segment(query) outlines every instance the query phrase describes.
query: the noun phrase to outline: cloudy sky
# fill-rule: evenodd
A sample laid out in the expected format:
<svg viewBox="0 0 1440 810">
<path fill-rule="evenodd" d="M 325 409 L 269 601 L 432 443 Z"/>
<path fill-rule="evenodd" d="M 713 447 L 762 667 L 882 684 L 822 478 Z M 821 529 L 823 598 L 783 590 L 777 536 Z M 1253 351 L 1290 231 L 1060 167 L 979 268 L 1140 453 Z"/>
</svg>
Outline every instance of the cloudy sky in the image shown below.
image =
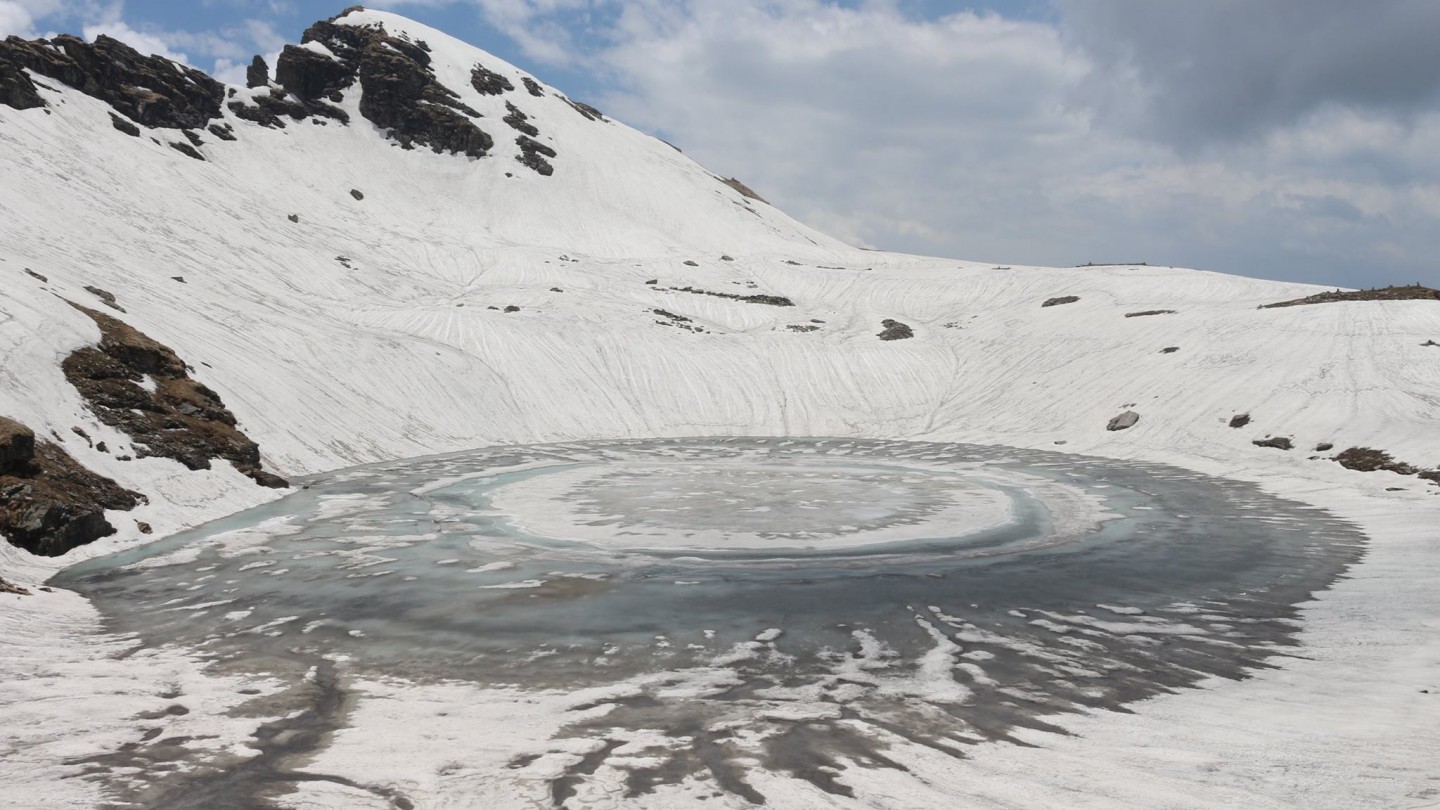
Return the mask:
<svg viewBox="0 0 1440 810">
<path fill-rule="evenodd" d="M 1036 265 L 1144 261 L 1354 287 L 1419 281 L 1440 288 L 1440 2 L 1433 0 L 1210 0 L 1182 3 L 1145 0 L 533 0 L 374 0 L 366 5 L 399 11 L 479 45 L 631 124 L 675 143 L 712 170 L 738 177 L 797 218 L 860 245 L 935 255 Z M 233 82 L 253 53 L 273 54 L 314 20 L 336 14 L 347 0 L 0 0 L 0 34 L 109 33 L 147 51 L 171 55 Z"/>
</svg>

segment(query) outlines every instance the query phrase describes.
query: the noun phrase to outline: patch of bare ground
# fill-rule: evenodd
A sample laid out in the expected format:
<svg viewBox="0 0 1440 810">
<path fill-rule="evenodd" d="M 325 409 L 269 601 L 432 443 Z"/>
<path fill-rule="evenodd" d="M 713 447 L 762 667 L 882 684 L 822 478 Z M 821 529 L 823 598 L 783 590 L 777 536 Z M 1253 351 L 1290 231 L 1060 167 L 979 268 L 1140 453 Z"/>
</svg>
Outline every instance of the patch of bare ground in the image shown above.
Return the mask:
<svg viewBox="0 0 1440 810">
<path fill-rule="evenodd" d="M 237 428 L 237 420 L 212 389 L 188 377 L 186 365 L 172 350 L 113 317 L 74 304 L 94 321 L 102 331 L 99 346 L 80 348 L 63 361 L 62 370 L 102 422 L 132 437 L 138 455 L 172 458 L 192 470 L 209 469 L 213 460 L 229 460 L 238 470 L 263 486 L 278 488 L 289 486 L 283 479 L 262 469 L 258 445 Z"/>
<path fill-rule="evenodd" d="M 1418 284 L 1403 286 L 1391 286 L 1366 290 L 1341 291 L 1337 290 L 1286 301 L 1263 305 L 1257 308 L 1263 309 L 1349 301 L 1440 300 L 1440 291 L 1422 286 Z"/>
<path fill-rule="evenodd" d="M 1360 447 L 1351 447 L 1334 457 L 1335 461 L 1348 469 L 1365 472 L 1388 471 L 1409 476 L 1416 476 L 1440 486 L 1440 469 L 1426 469 L 1395 460 L 1388 452 L 1372 448 Z"/>
</svg>

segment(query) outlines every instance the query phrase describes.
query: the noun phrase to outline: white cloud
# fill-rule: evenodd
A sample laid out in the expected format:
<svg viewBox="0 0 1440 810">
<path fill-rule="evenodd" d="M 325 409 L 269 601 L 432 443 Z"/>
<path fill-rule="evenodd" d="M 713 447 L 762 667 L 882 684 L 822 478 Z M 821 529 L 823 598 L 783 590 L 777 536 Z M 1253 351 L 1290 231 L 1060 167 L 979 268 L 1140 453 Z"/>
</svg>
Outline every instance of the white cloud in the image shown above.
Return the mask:
<svg viewBox="0 0 1440 810">
<path fill-rule="evenodd" d="M 61 0 L 0 0 L 0 38 L 11 35 L 18 35 L 24 37 L 33 37 L 35 33 L 34 25 L 39 20 L 60 10 L 64 4 Z"/>
<path fill-rule="evenodd" d="M 82 31 L 84 38 L 91 41 L 103 35 L 119 40 L 143 54 L 156 55 L 186 64 L 190 64 L 190 57 L 182 51 L 172 50 L 173 38 L 161 33 L 154 33 L 137 31 L 120 19 L 83 25 Z"/>
<path fill-rule="evenodd" d="M 1203 151 L 1180 147 L 1139 124 L 1146 109 L 1133 109 L 1121 120 L 1113 104 L 1097 102 L 1133 88 L 1134 72 L 1080 44 L 1064 22 L 1025 22 L 963 12 L 927 20 L 910 17 L 893 1 L 841 6 L 820 0 L 627 0 L 589 4 L 524 0 L 475 0 L 491 14 L 499 4 L 533 37 L 565 20 L 568 6 L 585 5 L 588 26 L 610 9 L 607 27 L 597 36 L 564 39 L 568 62 L 600 73 L 616 88 L 599 100 L 608 113 L 667 138 L 719 173 L 738 176 L 786 211 L 857 244 L 1007 262 L 1063 263 L 1115 260 L 1195 265 L 1259 275 L 1361 285 L 1383 279 L 1440 283 L 1432 258 L 1440 249 L 1435 189 L 1440 188 L 1440 117 L 1336 101 L 1295 102 L 1287 118 L 1257 122 L 1246 139 L 1211 138 Z"/>
</svg>

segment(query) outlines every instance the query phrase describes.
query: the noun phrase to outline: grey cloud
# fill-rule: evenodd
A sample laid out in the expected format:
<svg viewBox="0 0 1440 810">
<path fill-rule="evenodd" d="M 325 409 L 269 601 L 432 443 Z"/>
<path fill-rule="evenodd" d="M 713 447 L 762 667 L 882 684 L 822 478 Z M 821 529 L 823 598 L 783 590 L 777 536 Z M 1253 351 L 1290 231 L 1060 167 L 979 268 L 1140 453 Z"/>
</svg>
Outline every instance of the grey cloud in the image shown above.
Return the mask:
<svg viewBox="0 0 1440 810">
<path fill-rule="evenodd" d="M 1066 38 L 1092 58 L 1102 74 L 1090 88 L 1104 116 L 1187 149 L 1215 140 L 1244 138 L 1298 122 L 1329 104 L 1400 116 L 1422 109 L 1434 109 L 1440 94 L 1440 5 L 1432 0 L 1207 0 L 1203 2 L 1155 2 L 1151 0 L 1057 0 Z"/>
</svg>

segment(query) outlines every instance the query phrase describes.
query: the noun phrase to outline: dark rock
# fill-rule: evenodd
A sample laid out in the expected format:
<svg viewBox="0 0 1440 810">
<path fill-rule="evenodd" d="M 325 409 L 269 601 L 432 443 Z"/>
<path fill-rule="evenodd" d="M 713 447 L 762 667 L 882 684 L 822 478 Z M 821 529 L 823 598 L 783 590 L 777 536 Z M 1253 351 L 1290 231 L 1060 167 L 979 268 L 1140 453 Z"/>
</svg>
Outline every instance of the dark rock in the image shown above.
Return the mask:
<svg viewBox="0 0 1440 810">
<path fill-rule="evenodd" d="M 1228 424 L 1230 428 L 1243 428 L 1251 422 L 1251 416 L 1247 413 L 1233 415 Z"/>
<path fill-rule="evenodd" d="M 24 272 L 42 282 L 48 283 L 48 277 L 36 272 L 29 268 L 25 268 Z"/>
<path fill-rule="evenodd" d="M 247 87 L 254 89 L 269 86 L 269 66 L 262 56 L 256 55 L 247 69 L 246 80 Z"/>
<path fill-rule="evenodd" d="M 1348 469 L 1365 472 L 1388 471 L 1403 475 L 1413 475 L 1436 484 L 1440 484 L 1440 469 L 1427 470 L 1402 462 L 1397 461 L 1387 452 L 1371 448 L 1351 447 L 1337 455 L 1333 459 Z"/>
<path fill-rule="evenodd" d="M 285 129 L 284 118 L 299 121 L 315 116 L 335 120 L 343 124 L 348 124 L 350 115 L 339 108 L 320 100 L 302 100 L 288 95 L 281 88 L 272 88 L 270 93 L 256 96 L 250 106 L 240 102 L 231 102 L 228 107 L 237 117 L 269 128 Z"/>
<path fill-rule="evenodd" d="M 1333 443 L 1325 442 L 1316 445 L 1315 450 L 1317 452 L 1325 452 L 1330 450 L 1334 447 Z"/>
<path fill-rule="evenodd" d="M 133 137 L 139 137 L 140 133 L 140 129 L 133 123 L 115 113 L 111 112 L 109 116 L 113 126 L 117 130 Z"/>
<path fill-rule="evenodd" d="M 142 501 L 142 496 L 121 487 L 114 481 L 95 474 L 84 468 L 53 442 L 34 442 L 33 431 L 15 421 L 0 417 L 0 532 L 15 546 L 43 556 L 55 556 L 115 532 L 104 516 L 105 509 L 129 510 Z"/>
<path fill-rule="evenodd" d="M 1138 413 L 1133 411 L 1126 411 L 1110 420 L 1105 428 L 1109 431 L 1117 431 L 1129 429 L 1139 422 L 1140 417 Z"/>
<path fill-rule="evenodd" d="M 492 139 L 468 119 L 480 114 L 462 103 L 458 94 L 438 81 L 430 67 L 431 59 L 425 46 L 392 36 L 381 27 L 359 27 L 337 24 L 333 20 L 312 25 L 302 36 L 302 44 L 317 42 L 334 54 L 333 58 L 302 48 L 286 48 L 277 67 L 277 81 L 305 102 L 312 111 L 321 98 L 339 101 L 342 91 L 358 81 L 361 88 L 360 113 L 404 148 L 411 149 L 420 144 L 438 152 L 462 153 L 472 157 L 483 157 L 493 145 Z"/>
<path fill-rule="evenodd" d="M 519 312 L 522 309 L 518 306 L 512 305 L 507 305 L 503 311 L 507 313 Z"/>
<path fill-rule="evenodd" d="M 661 288 L 670 291 L 683 292 L 729 299 L 747 303 L 751 303 L 785 307 L 795 306 L 794 302 L 786 297 L 760 294 L 750 295 L 742 295 L 709 291 L 687 286 L 676 288 Z M 647 284 L 656 283 L 647 280 Z"/>
<path fill-rule="evenodd" d="M 1251 441 L 1254 446 L 1286 450 L 1292 450 L 1294 446 L 1291 439 L 1284 437 L 1266 437 L 1268 438 Z"/>
<path fill-rule="evenodd" d="M 1432 339 L 1431 339 L 1419 345 L 1426 347 L 1440 347 L 1440 343 L 1438 343 Z"/>
<path fill-rule="evenodd" d="M 683 262 L 683 264 L 690 267 L 699 267 L 698 263 L 692 260 L 687 260 Z"/>
<path fill-rule="evenodd" d="M 506 101 L 507 115 L 501 119 L 508 125 L 520 132 L 531 137 L 539 137 L 539 129 L 528 122 L 528 116 L 512 103 Z"/>
<path fill-rule="evenodd" d="M 0 43 L 0 100 L 23 109 L 43 104 L 30 84 L 15 80 L 15 68 L 24 67 L 105 102 L 132 121 L 148 127 L 171 128 L 201 128 L 220 115 L 225 86 L 204 73 L 157 56 L 144 56 L 121 42 L 102 34 L 90 44 L 75 36 L 62 35 L 49 40 L 26 41 L 13 36 Z"/>
<path fill-rule="evenodd" d="M 149 535 L 153 533 L 153 528 L 149 523 L 136 520 L 136 525 L 141 534 L 145 535 Z"/>
<path fill-rule="evenodd" d="M 172 276 L 171 279 L 176 281 L 180 283 L 187 283 L 183 276 Z"/>
<path fill-rule="evenodd" d="M 538 97 L 543 97 L 545 94 L 543 88 L 533 79 L 529 77 L 522 77 L 522 82 L 531 96 Z"/>
<path fill-rule="evenodd" d="M 100 452 L 105 453 L 109 453 L 109 449 L 107 443 L 102 441 L 96 443 L 94 449 Z"/>
<path fill-rule="evenodd" d="M 35 455 L 35 439 L 33 431 L 16 421 L 0 416 L 0 474 L 27 468 Z"/>
<path fill-rule="evenodd" d="M 78 426 L 74 426 L 70 429 L 73 433 L 86 441 L 88 446 L 93 446 L 93 443 L 89 435 L 85 430 Z"/>
<path fill-rule="evenodd" d="M 553 149 L 526 136 L 522 135 L 517 137 L 516 143 L 523 153 L 515 159 L 543 176 L 553 176 L 554 169 L 545 157 L 555 158 L 557 154 Z"/>
<path fill-rule="evenodd" d="M 229 460 L 239 471 L 266 486 L 285 486 L 284 482 L 262 470 L 258 446 L 238 429 L 235 418 L 213 390 L 188 377 L 186 364 L 167 347 L 108 315 L 76 306 L 99 325 L 102 340 L 98 346 L 78 349 L 63 361 L 62 370 L 100 420 L 130 437 L 141 457 L 154 456 L 174 459 L 192 470 L 209 469 L 214 459 Z M 155 385 L 153 391 L 139 385 L 147 374 Z"/>
<path fill-rule="evenodd" d="M 786 327 L 789 331 L 805 333 L 818 331 L 821 327 L 811 324 L 791 324 Z"/>
<path fill-rule="evenodd" d="M 233 142 L 237 140 L 231 125 L 227 124 L 212 124 L 206 129 L 214 136 L 224 141 Z"/>
<path fill-rule="evenodd" d="M 1392 286 L 1367 290 L 1345 291 L 1338 290 L 1271 304 L 1261 305 L 1260 309 L 1286 307 L 1326 303 L 1353 301 L 1431 300 L 1440 301 L 1440 291 L 1417 284 L 1405 286 Z"/>
<path fill-rule="evenodd" d="M 310 101 L 328 99 L 333 102 L 339 101 L 343 90 L 351 86 L 356 78 L 353 67 L 338 59 L 306 48 L 287 44 L 278 58 L 275 75 L 276 83 L 299 99 Z M 333 26 L 341 29 L 348 28 L 344 26 Z"/>
<path fill-rule="evenodd" d="M 658 279 L 652 279 L 644 282 L 647 285 L 654 285 L 658 284 Z"/>
<path fill-rule="evenodd" d="M 1172 346 L 1163 348 L 1160 353 L 1168 354 L 1178 352 L 1180 348 Z"/>
<path fill-rule="evenodd" d="M 472 70 L 472 85 L 477 92 L 486 95 L 499 95 L 515 90 L 514 86 L 508 78 L 501 74 L 489 70 L 477 63 Z"/>
<path fill-rule="evenodd" d="M 720 258 L 722 261 L 733 262 L 734 258 L 728 255 L 722 255 Z"/>
<path fill-rule="evenodd" d="M 0 46 L 0 103 L 21 110 L 46 107 L 46 103 L 39 94 L 38 89 L 25 71 L 22 66 L 11 61 L 4 55 L 4 46 Z"/>
<path fill-rule="evenodd" d="M 360 201 L 364 199 L 364 194 L 360 191 L 356 189 L 352 189 L 349 193 L 355 200 Z"/>
<path fill-rule="evenodd" d="M 563 289 L 557 287 L 554 287 L 550 288 L 551 293 L 552 292 L 559 293 L 563 293 Z"/>
<path fill-rule="evenodd" d="M 182 134 L 190 141 L 191 145 L 198 148 L 204 144 L 204 142 L 199 135 L 189 130 L 182 130 Z"/>
<path fill-rule="evenodd" d="M 300 219 L 299 215 L 295 214 L 290 214 L 287 218 L 290 222 L 295 223 L 299 223 Z"/>
<path fill-rule="evenodd" d="M 1081 298 L 1071 295 L 1052 298 L 1048 299 L 1042 303 L 1041 307 L 1050 307 L 1078 302 Z"/>
<path fill-rule="evenodd" d="M 746 184 L 733 177 L 731 178 L 717 178 L 723 183 L 739 193 L 744 197 L 768 204 L 768 202 Z"/>
<path fill-rule="evenodd" d="M 187 156 L 197 160 L 203 161 L 206 159 L 191 145 L 186 143 L 176 142 L 169 142 L 169 146 Z"/>
<path fill-rule="evenodd" d="M 908 339 L 913 337 L 913 330 L 910 326 L 892 319 L 886 319 L 882 321 L 883 331 L 877 335 L 880 340 L 886 341 L 904 339 Z"/>
<path fill-rule="evenodd" d="M 116 296 L 112 293 L 94 286 L 85 286 L 84 289 L 99 298 L 105 304 L 111 308 L 121 312 L 126 312 L 117 302 Z"/>
<path fill-rule="evenodd" d="M 1133 312 L 1124 314 L 1124 317 L 1129 318 L 1170 314 L 1176 314 L 1175 310 L 1163 309 L 1165 310 L 1153 310 Z"/>
<path fill-rule="evenodd" d="M 575 101 L 562 95 L 560 99 L 585 118 L 592 121 L 608 121 L 605 117 L 599 110 L 592 106 L 584 103 Z"/>
</svg>

